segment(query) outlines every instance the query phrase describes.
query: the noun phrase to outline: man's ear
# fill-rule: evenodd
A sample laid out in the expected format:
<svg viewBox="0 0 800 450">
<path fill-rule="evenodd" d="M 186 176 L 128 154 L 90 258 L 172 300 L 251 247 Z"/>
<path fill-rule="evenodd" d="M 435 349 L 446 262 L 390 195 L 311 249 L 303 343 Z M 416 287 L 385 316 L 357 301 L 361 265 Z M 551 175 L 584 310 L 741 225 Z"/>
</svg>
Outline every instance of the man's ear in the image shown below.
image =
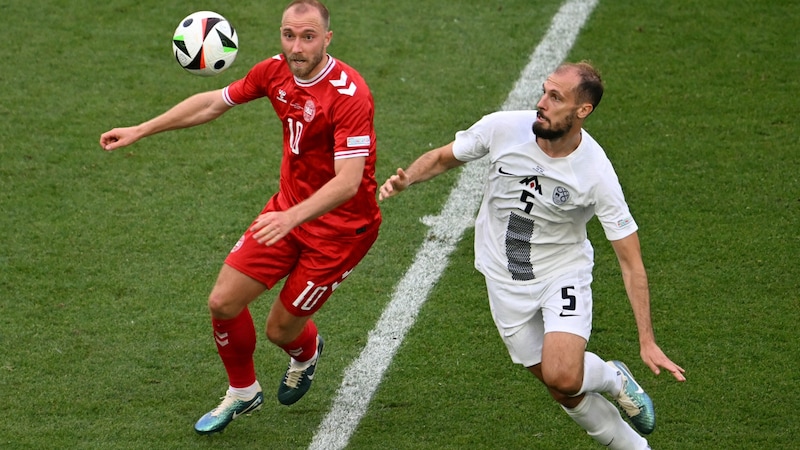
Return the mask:
<svg viewBox="0 0 800 450">
<path fill-rule="evenodd" d="M 583 103 L 578 109 L 577 114 L 580 119 L 585 119 L 593 110 L 593 106 L 589 103 Z"/>
</svg>

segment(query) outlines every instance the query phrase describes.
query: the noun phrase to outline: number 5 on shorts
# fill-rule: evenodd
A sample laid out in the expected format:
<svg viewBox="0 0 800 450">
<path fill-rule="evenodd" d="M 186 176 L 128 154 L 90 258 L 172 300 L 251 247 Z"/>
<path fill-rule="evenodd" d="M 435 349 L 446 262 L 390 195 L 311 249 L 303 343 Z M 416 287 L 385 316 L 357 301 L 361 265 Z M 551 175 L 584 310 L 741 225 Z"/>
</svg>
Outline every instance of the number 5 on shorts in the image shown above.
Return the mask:
<svg viewBox="0 0 800 450">
<path fill-rule="evenodd" d="M 576 288 L 573 286 L 562 287 L 561 291 L 562 297 L 566 302 L 562 307 L 562 310 L 559 317 L 566 317 L 577 316 L 580 314 L 575 314 L 576 308 L 577 298 L 569 292 Z"/>
</svg>

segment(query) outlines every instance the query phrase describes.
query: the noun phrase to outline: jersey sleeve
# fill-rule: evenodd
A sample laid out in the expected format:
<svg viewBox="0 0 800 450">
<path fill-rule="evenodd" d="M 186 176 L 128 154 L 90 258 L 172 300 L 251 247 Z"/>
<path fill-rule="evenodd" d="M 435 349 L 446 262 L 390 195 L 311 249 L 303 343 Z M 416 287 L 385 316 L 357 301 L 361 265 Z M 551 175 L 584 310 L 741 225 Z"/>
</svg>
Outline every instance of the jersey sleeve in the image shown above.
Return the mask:
<svg viewBox="0 0 800 450">
<path fill-rule="evenodd" d="M 595 213 L 602 226 L 607 239 L 611 241 L 618 240 L 628 236 L 637 231 L 638 227 L 630 212 L 617 176 L 610 162 L 606 160 L 607 164 L 601 171 L 607 175 L 600 178 L 600 181 L 596 187 L 595 197 L 597 200 L 595 207 Z"/>
<path fill-rule="evenodd" d="M 223 89 L 223 100 L 230 106 L 235 106 L 269 95 L 265 90 L 270 74 L 275 71 L 274 64 L 283 62 L 279 60 L 280 55 L 260 62 L 253 67 L 244 78 L 237 80 L 233 82 Z"/>
<path fill-rule="evenodd" d="M 339 89 L 335 95 L 339 96 L 334 113 L 333 123 L 335 124 L 334 135 L 334 160 L 361 157 L 368 157 L 375 148 L 374 111 L 374 102 L 366 84 L 359 79 L 348 89 Z M 355 86 L 355 91 L 350 96 L 349 93 Z"/>
<path fill-rule="evenodd" d="M 492 115 L 486 115 L 466 130 L 460 131 L 456 133 L 453 148 L 453 152 L 456 159 L 463 162 L 467 162 L 479 159 L 488 154 L 490 150 L 492 127 Z"/>
</svg>

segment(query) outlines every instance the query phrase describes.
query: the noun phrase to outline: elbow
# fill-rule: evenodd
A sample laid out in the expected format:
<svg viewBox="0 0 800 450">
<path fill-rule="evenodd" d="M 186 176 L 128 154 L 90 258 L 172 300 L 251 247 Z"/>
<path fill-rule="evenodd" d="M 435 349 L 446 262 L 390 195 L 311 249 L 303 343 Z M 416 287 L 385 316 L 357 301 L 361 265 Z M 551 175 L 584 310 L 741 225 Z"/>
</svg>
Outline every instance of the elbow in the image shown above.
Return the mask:
<svg viewBox="0 0 800 450">
<path fill-rule="evenodd" d="M 343 192 L 343 196 L 345 200 L 346 201 L 347 201 L 355 197 L 359 191 L 360 187 L 360 179 L 358 184 L 348 184 L 345 188 Z"/>
<path fill-rule="evenodd" d="M 343 159 L 335 162 L 335 175 L 331 183 L 332 192 L 341 202 L 345 202 L 356 196 L 361 188 L 365 167 L 364 162 L 365 158 L 354 158 L 352 159 Z"/>
</svg>

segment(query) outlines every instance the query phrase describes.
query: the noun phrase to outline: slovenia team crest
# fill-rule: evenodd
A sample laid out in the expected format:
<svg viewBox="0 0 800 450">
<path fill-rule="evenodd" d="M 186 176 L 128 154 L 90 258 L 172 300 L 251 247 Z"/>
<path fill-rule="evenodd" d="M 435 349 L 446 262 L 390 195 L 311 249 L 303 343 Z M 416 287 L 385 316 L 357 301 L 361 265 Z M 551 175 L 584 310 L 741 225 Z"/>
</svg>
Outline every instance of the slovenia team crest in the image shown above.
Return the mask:
<svg viewBox="0 0 800 450">
<path fill-rule="evenodd" d="M 570 194 L 568 190 L 561 186 L 559 186 L 554 189 L 552 197 L 554 204 L 560 206 L 566 203 L 570 199 Z"/>
</svg>

